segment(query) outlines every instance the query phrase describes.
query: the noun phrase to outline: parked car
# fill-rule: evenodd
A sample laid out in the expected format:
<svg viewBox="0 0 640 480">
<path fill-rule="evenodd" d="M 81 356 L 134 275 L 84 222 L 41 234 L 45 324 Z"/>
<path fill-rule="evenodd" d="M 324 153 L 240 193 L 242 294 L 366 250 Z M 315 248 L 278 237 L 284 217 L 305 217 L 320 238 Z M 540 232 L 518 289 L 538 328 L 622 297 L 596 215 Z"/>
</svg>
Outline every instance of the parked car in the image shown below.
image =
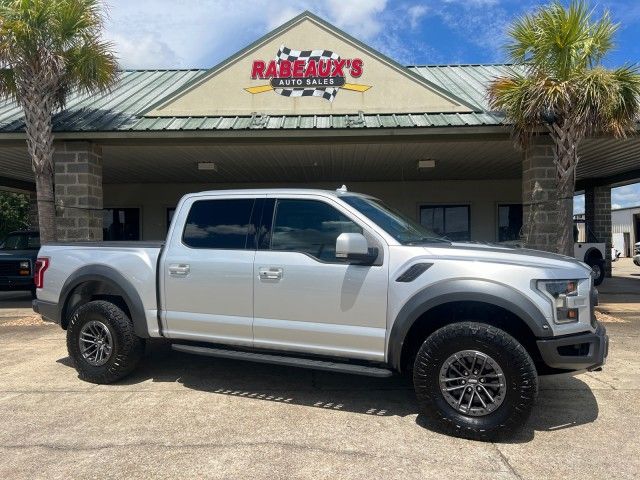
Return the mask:
<svg viewBox="0 0 640 480">
<path fill-rule="evenodd" d="M 0 291 L 32 291 L 35 298 L 35 288 L 33 278 L 34 267 L 40 245 L 39 233 L 36 231 L 15 231 L 8 234 L 4 240 L 0 243 Z"/>
<path fill-rule="evenodd" d="M 37 298 L 33 309 L 67 330 L 67 349 L 82 380 L 109 384 L 132 372 L 143 354 L 145 338 L 166 337 L 176 350 L 195 354 L 382 377 L 402 372 L 411 376 L 420 407 L 452 434 L 477 439 L 488 439 L 522 426 L 530 412 L 538 389 L 538 373 L 600 369 L 608 353 L 608 336 L 593 314 L 597 298 L 589 265 L 567 257 L 531 250 L 451 242 L 412 222 L 373 197 L 347 192 L 344 187 L 335 191 L 309 190 L 244 190 L 214 191 L 185 195 L 178 206 L 165 242 L 98 242 L 46 244 L 40 251 L 36 271 Z"/>
<path fill-rule="evenodd" d="M 640 266 L 640 254 L 638 254 L 633 257 L 633 261 L 635 265 Z"/>
</svg>

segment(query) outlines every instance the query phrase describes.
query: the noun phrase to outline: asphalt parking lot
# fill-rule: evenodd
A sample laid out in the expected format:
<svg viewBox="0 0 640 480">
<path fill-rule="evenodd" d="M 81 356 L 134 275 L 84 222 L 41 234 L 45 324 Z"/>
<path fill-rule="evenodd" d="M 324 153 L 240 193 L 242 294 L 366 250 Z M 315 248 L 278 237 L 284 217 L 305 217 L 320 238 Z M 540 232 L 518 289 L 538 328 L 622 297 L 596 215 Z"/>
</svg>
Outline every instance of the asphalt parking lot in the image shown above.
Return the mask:
<svg viewBox="0 0 640 480">
<path fill-rule="evenodd" d="M 403 378 L 375 379 L 191 356 L 171 351 L 163 344 L 150 345 L 142 364 L 132 377 L 109 387 L 80 382 L 66 353 L 64 332 L 54 325 L 44 324 L 28 312 L 29 298 L 15 294 L 0 295 L 0 478 L 86 478 L 177 477 L 212 478 L 430 478 L 517 479 L 552 478 L 600 478 L 633 479 L 640 477 L 640 360 L 637 354 L 640 337 L 640 288 L 629 278 L 623 288 L 602 295 L 610 309 L 606 325 L 611 337 L 610 358 L 603 372 L 543 377 L 537 405 L 529 422 L 515 436 L 499 443 L 482 443 L 447 437 L 432 428 L 428 415 L 419 414 L 410 386 Z M 619 305 L 626 314 L 614 316 Z"/>
</svg>

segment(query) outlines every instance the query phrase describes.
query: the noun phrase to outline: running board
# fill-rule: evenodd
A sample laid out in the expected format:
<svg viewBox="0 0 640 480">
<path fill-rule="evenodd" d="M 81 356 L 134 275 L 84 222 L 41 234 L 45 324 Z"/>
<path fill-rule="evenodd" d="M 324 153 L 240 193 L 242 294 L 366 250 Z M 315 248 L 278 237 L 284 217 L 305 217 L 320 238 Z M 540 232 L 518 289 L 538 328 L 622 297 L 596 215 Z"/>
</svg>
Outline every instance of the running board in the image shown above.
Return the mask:
<svg viewBox="0 0 640 480">
<path fill-rule="evenodd" d="M 272 364 L 336 372 L 376 377 L 389 377 L 393 375 L 392 371 L 384 368 L 353 364 L 345 363 L 339 363 L 323 360 L 317 360 L 311 359 L 250 352 L 213 348 L 180 344 L 173 344 L 172 349 L 177 351 L 207 356 Z"/>
</svg>

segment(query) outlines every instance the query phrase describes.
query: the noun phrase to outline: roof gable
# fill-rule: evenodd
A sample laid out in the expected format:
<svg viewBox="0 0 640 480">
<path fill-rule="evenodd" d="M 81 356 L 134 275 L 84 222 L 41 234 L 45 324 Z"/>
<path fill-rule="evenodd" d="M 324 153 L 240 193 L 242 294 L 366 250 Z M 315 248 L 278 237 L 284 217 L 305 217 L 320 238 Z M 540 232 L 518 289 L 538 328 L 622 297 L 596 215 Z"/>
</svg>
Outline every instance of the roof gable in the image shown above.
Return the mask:
<svg viewBox="0 0 640 480">
<path fill-rule="evenodd" d="M 269 115 L 314 114 L 379 113 L 429 112 L 448 113 L 478 111 L 477 107 L 362 43 L 309 12 L 304 12 L 209 70 L 197 79 L 158 101 L 144 112 L 144 116 L 176 116 L 247 115 L 255 112 Z"/>
</svg>

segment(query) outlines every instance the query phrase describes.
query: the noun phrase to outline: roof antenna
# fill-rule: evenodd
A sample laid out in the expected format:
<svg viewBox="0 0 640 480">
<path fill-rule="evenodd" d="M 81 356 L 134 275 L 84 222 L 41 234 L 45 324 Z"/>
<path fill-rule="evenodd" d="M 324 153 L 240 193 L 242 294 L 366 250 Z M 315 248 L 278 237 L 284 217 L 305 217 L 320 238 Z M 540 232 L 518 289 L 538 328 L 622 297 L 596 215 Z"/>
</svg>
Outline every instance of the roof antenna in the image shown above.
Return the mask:
<svg viewBox="0 0 640 480">
<path fill-rule="evenodd" d="M 346 185 L 343 184 L 340 188 L 336 189 L 336 192 L 339 193 L 347 193 L 348 191 Z"/>
</svg>

